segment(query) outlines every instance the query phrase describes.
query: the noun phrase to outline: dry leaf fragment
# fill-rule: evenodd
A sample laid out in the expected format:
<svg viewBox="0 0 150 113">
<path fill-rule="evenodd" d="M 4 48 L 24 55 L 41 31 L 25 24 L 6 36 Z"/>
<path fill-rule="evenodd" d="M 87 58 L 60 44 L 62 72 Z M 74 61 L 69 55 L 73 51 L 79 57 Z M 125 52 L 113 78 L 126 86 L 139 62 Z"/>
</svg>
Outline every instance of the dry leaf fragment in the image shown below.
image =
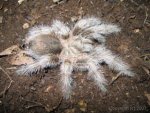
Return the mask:
<svg viewBox="0 0 150 113">
<path fill-rule="evenodd" d="M 20 51 L 19 53 L 13 56 L 10 60 L 10 64 L 12 65 L 16 65 L 16 66 L 28 64 L 34 63 L 34 59 L 31 57 L 26 55 L 24 51 Z"/>
<path fill-rule="evenodd" d="M 138 29 L 134 29 L 133 32 L 135 33 L 139 33 L 141 31 Z"/>
<path fill-rule="evenodd" d="M 143 66 L 142 67 L 144 71 L 145 71 L 147 75 L 150 75 L 150 72 L 148 68 Z"/>
<path fill-rule="evenodd" d="M 44 92 L 46 93 L 50 92 L 50 90 L 54 87 L 51 85 L 49 85 Z"/>
<path fill-rule="evenodd" d="M 144 95 L 147 97 L 148 101 L 147 103 L 150 105 L 150 94 L 149 94 L 145 92 Z"/>
<path fill-rule="evenodd" d="M 18 45 L 14 45 L 6 49 L 0 53 L 0 56 L 5 56 L 15 54 L 21 50 Z"/>
</svg>

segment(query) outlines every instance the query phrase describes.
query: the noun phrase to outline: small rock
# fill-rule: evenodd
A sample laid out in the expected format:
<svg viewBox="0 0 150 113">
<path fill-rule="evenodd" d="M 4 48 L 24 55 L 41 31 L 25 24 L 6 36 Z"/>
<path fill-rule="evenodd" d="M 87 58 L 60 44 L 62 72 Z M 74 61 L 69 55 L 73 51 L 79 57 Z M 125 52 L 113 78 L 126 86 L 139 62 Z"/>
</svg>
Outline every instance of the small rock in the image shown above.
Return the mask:
<svg viewBox="0 0 150 113">
<path fill-rule="evenodd" d="M 125 93 L 127 97 L 129 97 L 129 93 L 127 93 L 129 92 Z"/>
<path fill-rule="evenodd" d="M 57 3 L 61 1 L 62 0 L 53 0 L 54 3 Z"/>
<path fill-rule="evenodd" d="M 116 97 L 116 101 L 118 101 L 118 97 Z"/>
<path fill-rule="evenodd" d="M 24 23 L 23 25 L 23 29 L 25 29 L 29 28 L 29 24 L 28 23 Z"/>
<path fill-rule="evenodd" d="M 19 5 L 23 3 L 21 2 L 24 2 L 24 0 L 18 0 Z"/>
<path fill-rule="evenodd" d="M 1 15 L 0 17 L 0 23 L 4 22 L 3 21 L 3 17 Z"/>
<path fill-rule="evenodd" d="M 78 17 L 77 16 L 73 16 L 72 18 L 71 16 L 71 21 L 73 22 L 77 22 L 78 21 Z"/>
<path fill-rule="evenodd" d="M 133 32 L 135 33 L 139 33 L 141 31 L 138 29 L 134 29 Z"/>
<path fill-rule="evenodd" d="M 36 90 L 36 88 L 32 86 L 31 87 L 30 89 L 34 91 Z"/>
</svg>

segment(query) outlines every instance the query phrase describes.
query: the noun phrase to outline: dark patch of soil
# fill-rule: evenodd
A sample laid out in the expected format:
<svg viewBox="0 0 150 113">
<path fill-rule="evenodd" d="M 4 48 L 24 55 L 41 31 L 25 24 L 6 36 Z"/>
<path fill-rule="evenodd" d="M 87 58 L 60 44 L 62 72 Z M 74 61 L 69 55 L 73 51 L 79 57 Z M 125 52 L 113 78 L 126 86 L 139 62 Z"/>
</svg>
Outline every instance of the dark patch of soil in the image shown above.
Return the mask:
<svg viewBox="0 0 150 113">
<path fill-rule="evenodd" d="M 79 15 L 80 10 L 82 10 L 85 16 L 94 16 L 99 17 L 106 21 L 118 24 L 122 29 L 121 33 L 116 35 L 111 35 L 107 42 L 108 48 L 118 54 L 128 62 L 132 67 L 137 75 L 133 78 L 127 77 L 121 77 L 116 81 L 112 85 L 108 86 L 108 91 L 105 95 L 96 87 L 92 81 L 87 79 L 87 73 L 74 73 L 73 76 L 74 80 L 76 83 L 76 87 L 74 87 L 72 98 L 70 100 L 66 100 L 62 99 L 62 95 L 58 84 L 59 82 L 59 69 L 48 70 L 48 73 L 42 72 L 40 74 L 33 76 L 19 76 L 15 75 L 12 71 L 7 70 L 9 74 L 14 81 L 11 86 L 6 93 L 0 97 L 0 113 L 46 113 L 50 112 L 61 113 L 79 113 L 84 111 L 90 113 L 105 113 L 103 112 L 122 113 L 132 112 L 141 113 L 148 113 L 150 109 L 147 98 L 144 93 L 150 93 L 150 76 L 143 70 L 143 66 L 147 68 L 150 68 L 150 63 L 142 56 L 150 53 L 150 0 L 69 0 L 65 3 L 59 4 L 52 8 L 50 7 L 55 4 L 50 0 L 25 0 L 20 6 L 17 2 L 17 0 L 0 0 L 0 16 L 4 18 L 1 24 L 0 22 L 0 51 L 1 51 L 13 44 L 21 43 L 21 41 L 25 36 L 27 29 L 23 29 L 22 27 L 24 23 L 29 23 L 30 27 L 34 25 L 43 24 L 50 24 L 53 19 L 59 19 L 65 22 L 71 23 L 71 17 Z M 5 74 L 0 70 L 0 93 L 9 85 L 9 80 Z M 8 58 L 0 58 L 0 65 L 5 69 L 11 66 L 6 62 Z M 116 76 L 116 73 L 111 71 L 106 68 L 106 78 L 110 81 L 113 76 Z M 83 101 L 85 110 L 80 108 L 82 107 L 78 104 Z M 45 90 L 48 88 L 49 86 L 49 90 Z"/>
</svg>

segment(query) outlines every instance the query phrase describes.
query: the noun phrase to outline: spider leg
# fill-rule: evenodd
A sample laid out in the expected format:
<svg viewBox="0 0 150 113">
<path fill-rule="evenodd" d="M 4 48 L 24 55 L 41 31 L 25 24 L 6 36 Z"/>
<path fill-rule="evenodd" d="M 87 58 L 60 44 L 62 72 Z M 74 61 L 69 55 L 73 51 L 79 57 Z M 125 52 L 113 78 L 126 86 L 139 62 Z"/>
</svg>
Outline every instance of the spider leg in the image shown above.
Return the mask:
<svg viewBox="0 0 150 113">
<path fill-rule="evenodd" d="M 74 35 L 78 35 L 85 30 L 93 26 L 100 25 L 102 23 L 98 18 L 92 17 L 88 17 L 90 18 L 84 18 L 78 21 L 75 25 L 73 29 L 73 33 Z"/>
<path fill-rule="evenodd" d="M 71 63 L 66 61 L 62 63 L 60 67 L 61 72 L 60 75 L 61 73 L 61 78 L 60 82 L 61 88 L 63 94 L 66 99 L 70 98 L 71 91 L 72 89 L 71 84 L 72 80 L 71 76 L 73 69 L 73 67 Z"/>
<path fill-rule="evenodd" d="M 90 77 L 94 80 L 95 83 L 102 91 L 106 92 L 108 90 L 104 87 L 107 85 L 107 81 L 104 77 L 103 73 L 101 69 L 101 66 L 99 65 L 94 61 L 88 61 L 87 63 L 89 67 L 89 70 L 88 68 L 89 73 L 88 73 Z M 97 69 L 100 68 L 100 70 Z"/>
<path fill-rule="evenodd" d="M 130 68 L 130 66 L 126 63 L 118 56 L 112 53 L 111 51 L 107 49 L 103 46 L 99 46 L 95 48 L 95 51 L 97 55 L 95 56 L 99 56 L 98 59 L 100 62 L 104 62 L 103 61 L 107 64 L 109 65 L 107 66 L 111 69 L 118 71 L 120 75 L 121 74 L 130 76 L 134 76 L 134 74 Z"/>
<path fill-rule="evenodd" d="M 85 18 L 80 20 L 76 23 L 74 28 L 72 32 L 73 35 L 76 36 L 80 36 L 80 38 L 84 38 L 97 40 L 99 42 L 104 43 L 106 39 L 106 37 L 102 35 L 107 35 L 112 33 L 116 33 L 120 31 L 120 29 L 117 25 L 109 24 L 103 22 L 97 18 L 91 17 L 89 18 Z"/>
<path fill-rule="evenodd" d="M 62 22 L 58 20 L 54 20 L 52 24 L 52 31 L 57 35 L 64 36 L 68 36 L 70 31 L 70 28 L 67 26 Z"/>
<path fill-rule="evenodd" d="M 44 55 L 35 60 L 35 62 L 31 64 L 24 65 L 18 68 L 16 72 L 18 75 L 30 75 L 36 72 L 38 72 L 43 69 L 47 67 L 54 67 L 58 65 L 59 65 L 59 58 L 57 56 L 53 55 Z"/>
</svg>

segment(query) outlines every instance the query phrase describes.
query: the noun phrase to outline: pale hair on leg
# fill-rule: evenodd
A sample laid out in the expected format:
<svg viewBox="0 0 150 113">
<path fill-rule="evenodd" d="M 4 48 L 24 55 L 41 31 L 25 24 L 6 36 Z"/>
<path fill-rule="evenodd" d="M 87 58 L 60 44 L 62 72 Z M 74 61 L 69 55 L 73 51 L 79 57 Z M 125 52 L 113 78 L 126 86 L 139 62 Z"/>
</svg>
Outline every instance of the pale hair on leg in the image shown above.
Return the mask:
<svg viewBox="0 0 150 113">
<path fill-rule="evenodd" d="M 53 61 L 51 56 L 49 55 L 44 55 L 42 56 L 33 63 L 22 66 L 17 69 L 16 73 L 19 75 L 32 75 L 33 73 L 37 73 L 43 69 L 49 67 L 54 67 L 60 64 L 58 63 L 60 62 L 56 63 L 57 62 Z"/>
<path fill-rule="evenodd" d="M 89 60 L 87 63 L 87 64 L 89 67 L 88 72 L 89 70 L 88 74 L 94 81 L 97 86 L 104 92 L 108 91 L 107 90 L 106 88 L 107 84 L 107 81 L 104 77 L 103 71 L 101 69 L 101 66 L 97 64 L 97 60 L 96 62 L 94 61 Z M 100 70 L 98 70 L 99 68 Z"/>
<path fill-rule="evenodd" d="M 71 87 L 72 80 L 71 76 L 72 74 L 73 68 L 72 64 L 71 64 L 67 62 L 63 62 L 60 67 L 60 69 L 61 73 L 60 71 L 61 78 L 60 83 L 62 92 L 65 98 L 68 99 L 70 98 L 72 90 L 72 85 Z"/>
<path fill-rule="evenodd" d="M 63 36 L 68 36 L 70 31 L 70 28 L 67 26 L 62 22 L 58 20 L 53 20 L 52 26 L 52 30 L 53 30 L 55 34 Z"/>
<path fill-rule="evenodd" d="M 96 56 L 98 56 L 98 60 L 100 61 L 104 61 L 107 65 L 108 63 L 108 67 L 113 70 L 117 71 L 121 74 L 130 76 L 134 76 L 136 74 L 134 73 L 133 73 L 129 65 L 123 61 L 120 57 L 114 54 L 109 50 L 107 49 L 103 46 L 99 46 L 95 48 Z"/>
<path fill-rule="evenodd" d="M 116 25 L 105 23 L 97 18 L 93 17 L 89 17 L 91 18 L 85 18 L 78 21 L 75 25 L 72 31 L 72 34 L 75 36 L 79 36 L 80 39 L 85 38 L 91 39 L 92 41 L 92 39 L 96 40 L 101 43 L 104 44 L 107 37 L 103 36 L 105 35 L 109 35 L 108 34 L 120 32 L 121 29 Z"/>
</svg>

